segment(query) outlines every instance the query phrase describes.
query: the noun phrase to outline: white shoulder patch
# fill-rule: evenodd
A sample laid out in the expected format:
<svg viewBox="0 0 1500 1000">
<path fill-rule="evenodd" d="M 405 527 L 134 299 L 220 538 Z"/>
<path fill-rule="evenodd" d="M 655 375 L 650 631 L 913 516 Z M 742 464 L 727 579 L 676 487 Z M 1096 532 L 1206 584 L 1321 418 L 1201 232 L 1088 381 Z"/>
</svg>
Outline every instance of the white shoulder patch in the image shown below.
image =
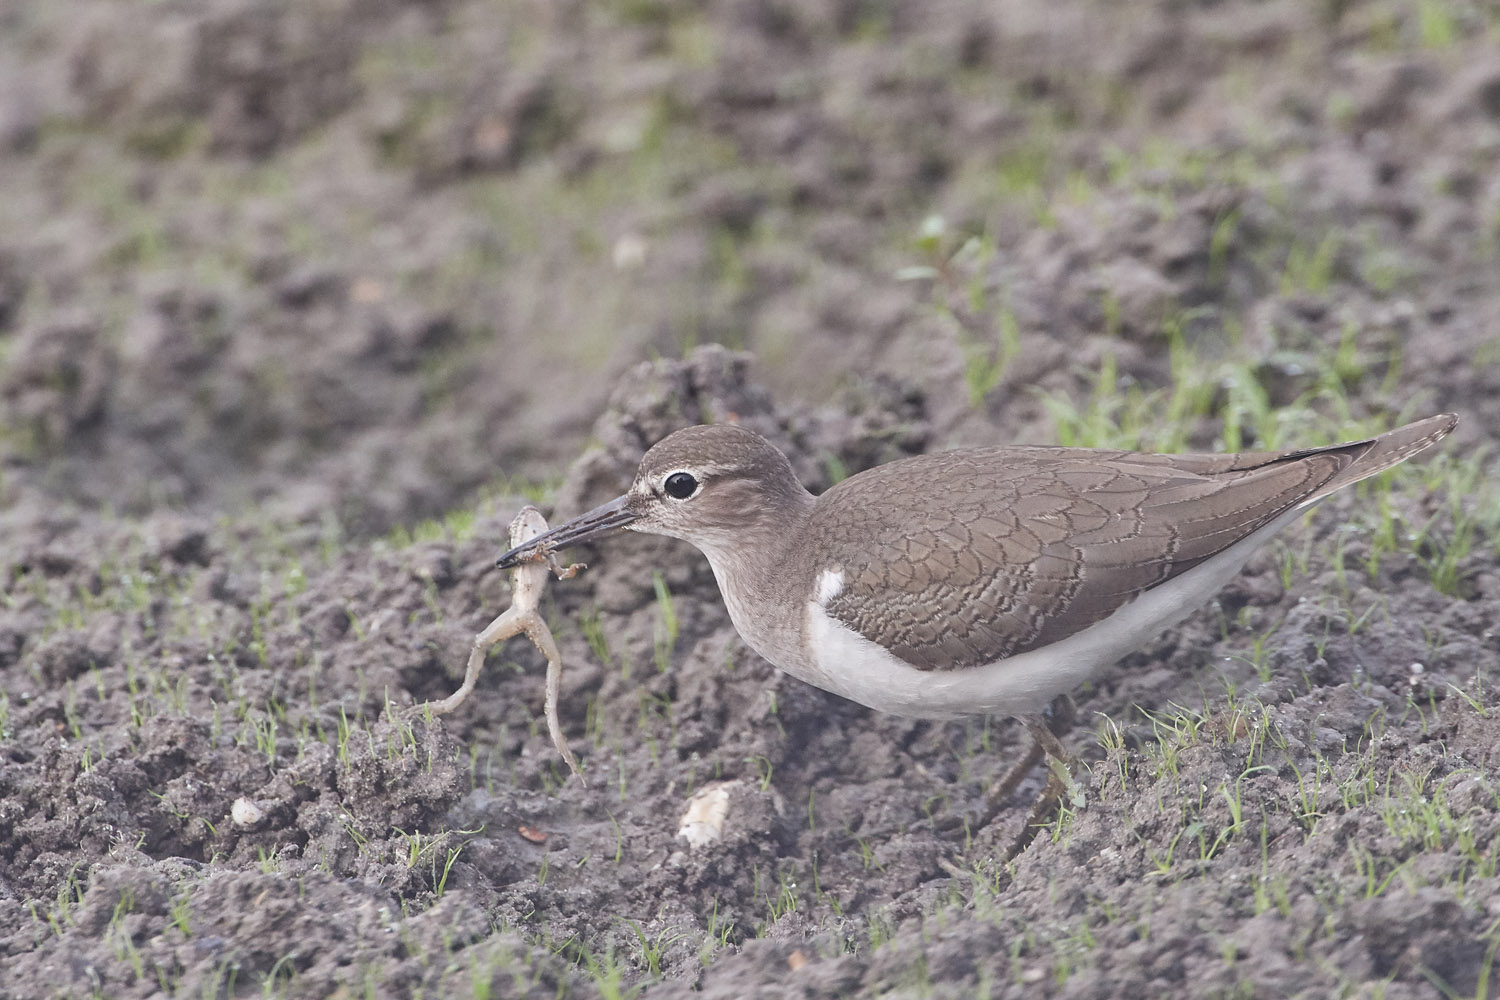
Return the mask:
<svg viewBox="0 0 1500 1000">
<path fill-rule="evenodd" d="M 819 606 L 825 606 L 842 591 L 844 583 L 844 574 L 840 568 L 835 567 L 823 570 L 818 577 L 816 592 L 816 601 Z"/>
</svg>

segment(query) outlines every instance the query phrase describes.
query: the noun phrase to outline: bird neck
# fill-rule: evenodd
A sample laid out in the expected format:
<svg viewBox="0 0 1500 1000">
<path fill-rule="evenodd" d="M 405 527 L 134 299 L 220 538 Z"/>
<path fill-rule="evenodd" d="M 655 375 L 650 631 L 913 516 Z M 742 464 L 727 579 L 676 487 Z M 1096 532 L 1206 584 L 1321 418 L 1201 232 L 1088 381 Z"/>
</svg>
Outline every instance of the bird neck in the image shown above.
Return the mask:
<svg viewBox="0 0 1500 1000">
<path fill-rule="evenodd" d="M 804 592 L 800 542 L 816 499 L 799 487 L 797 491 L 767 496 L 767 504 L 749 522 L 739 526 L 732 537 L 694 539 L 708 559 L 735 628 L 750 647 L 773 664 L 784 669 L 796 669 L 805 657 L 802 640 Z"/>
</svg>

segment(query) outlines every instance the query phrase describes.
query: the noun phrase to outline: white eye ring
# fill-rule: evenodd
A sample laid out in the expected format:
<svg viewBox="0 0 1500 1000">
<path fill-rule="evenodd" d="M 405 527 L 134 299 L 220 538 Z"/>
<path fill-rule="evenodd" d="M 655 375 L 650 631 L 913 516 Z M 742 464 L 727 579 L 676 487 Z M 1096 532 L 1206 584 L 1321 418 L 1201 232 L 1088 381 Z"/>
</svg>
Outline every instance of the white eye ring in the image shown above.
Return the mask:
<svg viewBox="0 0 1500 1000">
<path fill-rule="evenodd" d="M 697 478 L 685 470 L 680 470 L 669 473 L 663 480 L 662 490 L 670 498 L 681 501 L 689 499 L 701 489 L 701 484 Z"/>
</svg>

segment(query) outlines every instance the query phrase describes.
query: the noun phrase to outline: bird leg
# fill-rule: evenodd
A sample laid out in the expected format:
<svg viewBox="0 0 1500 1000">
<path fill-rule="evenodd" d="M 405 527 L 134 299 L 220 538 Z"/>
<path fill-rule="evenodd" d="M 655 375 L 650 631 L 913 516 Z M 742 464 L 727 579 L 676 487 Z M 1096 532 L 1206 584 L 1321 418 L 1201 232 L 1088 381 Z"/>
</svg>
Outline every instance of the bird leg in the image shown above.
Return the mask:
<svg viewBox="0 0 1500 1000">
<path fill-rule="evenodd" d="M 1066 793 L 1069 802 L 1078 802 L 1080 794 L 1073 775 L 1077 760 L 1063 747 L 1056 730 L 1068 728 L 1073 723 L 1074 714 L 1072 702 L 1064 695 L 1054 700 L 1045 714 L 1022 717 L 1021 721 L 1033 738 L 1036 748 L 1030 756 L 1034 757 L 1043 752 L 1048 759 L 1049 769 L 1047 781 L 1021 830 L 1006 853 L 1005 861 L 1012 860 L 1028 847 L 1049 822 Z"/>
<path fill-rule="evenodd" d="M 1025 756 L 1010 769 L 987 793 L 987 800 L 991 810 L 985 817 L 986 821 L 992 817 L 999 806 L 1018 787 L 1044 755 L 1066 762 L 1071 759 L 1059 741 L 1058 733 L 1065 732 L 1071 727 L 1075 714 L 1072 702 L 1065 694 L 1054 699 L 1042 713 L 1018 717 L 1034 739 Z"/>
<path fill-rule="evenodd" d="M 562 663 L 554 638 L 539 611 L 539 602 L 549 568 L 559 579 L 569 579 L 586 566 L 577 563 L 563 568 L 550 553 L 545 559 L 521 564 L 513 570 L 513 604 L 475 636 L 462 685 L 450 697 L 416 707 L 413 711 L 442 715 L 457 709 L 474 690 L 489 646 L 523 632 L 548 660 L 544 708 L 549 733 L 556 748 L 580 781 L 584 780 L 575 758 L 563 737 L 558 710 Z M 511 523 L 509 534 L 512 546 L 518 546 L 547 530 L 545 519 L 534 507 L 526 506 Z"/>
<path fill-rule="evenodd" d="M 1004 857 L 1007 862 L 1026 848 L 1045 824 L 1064 791 L 1070 791 L 1070 798 L 1076 798 L 1076 788 L 1072 788 L 1073 759 L 1060 742 L 1058 734 L 1071 728 L 1075 714 L 1071 699 L 1064 695 L 1055 698 L 1043 713 L 1019 717 L 1032 737 L 1032 742 L 1026 754 L 987 792 L 985 809 L 977 826 L 985 826 L 995 817 L 1006 800 L 1045 756 L 1051 764 L 1047 783 L 1035 803 L 1021 832 Z"/>
</svg>

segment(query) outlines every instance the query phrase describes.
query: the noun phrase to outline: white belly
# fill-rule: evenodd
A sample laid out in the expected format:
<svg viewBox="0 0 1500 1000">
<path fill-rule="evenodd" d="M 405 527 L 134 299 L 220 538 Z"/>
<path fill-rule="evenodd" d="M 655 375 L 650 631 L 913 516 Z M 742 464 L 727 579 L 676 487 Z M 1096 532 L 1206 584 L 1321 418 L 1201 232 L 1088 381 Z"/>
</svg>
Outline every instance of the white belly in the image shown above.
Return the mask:
<svg viewBox="0 0 1500 1000">
<path fill-rule="evenodd" d="M 950 718 L 974 714 L 1026 715 L 1040 711 L 1053 697 L 1069 691 L 1202 605 L 1238 572 L 1256 549 L 1301 512 L 1299 507 L 1198 566 L 1146 592 L 1105 619 L 1072 636 L 1046 646 L 983 665 L 955 671 L 919 670 L 827 615 L 819 599 L 807 602 L 807 635 L 812 664 L 788 671 L 809 683 L 878 710 L 909 717 Z"/>
</svg>

